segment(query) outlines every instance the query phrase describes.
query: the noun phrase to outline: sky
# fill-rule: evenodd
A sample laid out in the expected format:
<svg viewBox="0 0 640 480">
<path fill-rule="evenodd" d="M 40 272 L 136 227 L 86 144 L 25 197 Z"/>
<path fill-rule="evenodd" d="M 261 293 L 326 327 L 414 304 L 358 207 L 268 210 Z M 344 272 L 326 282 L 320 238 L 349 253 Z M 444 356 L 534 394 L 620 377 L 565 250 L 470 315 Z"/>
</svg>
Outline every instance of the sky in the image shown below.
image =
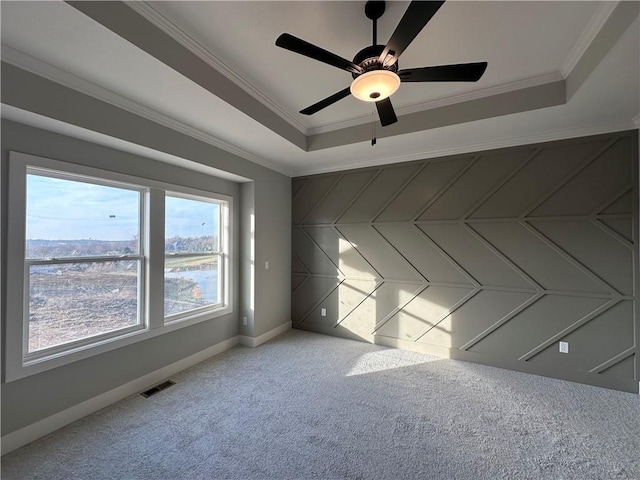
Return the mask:
<svg viewBox="0 0 640 480">
<path fill-rule="evenodd" d="M 139 213 L 138 191 L 29 174 L 27 178 L 27 239 L 64 240 L 94 239 L 99 240 L 130 240 L 139 235 L 138 225 Z M 208 203 L 173 197 L 166 197 L 166 234 L 168 238 L 176 236 L 193 237 L 212 235 L 217 229 L 217 204 Z"/>
</svg>

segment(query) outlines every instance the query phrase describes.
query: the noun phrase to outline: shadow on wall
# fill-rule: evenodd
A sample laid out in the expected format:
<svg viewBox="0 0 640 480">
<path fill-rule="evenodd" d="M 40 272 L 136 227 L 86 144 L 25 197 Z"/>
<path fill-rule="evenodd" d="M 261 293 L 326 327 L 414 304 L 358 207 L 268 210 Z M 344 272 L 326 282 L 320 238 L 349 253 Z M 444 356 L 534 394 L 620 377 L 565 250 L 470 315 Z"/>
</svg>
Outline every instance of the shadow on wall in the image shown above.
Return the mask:
<svg viewBox="0 0 640 480">
<path fill-rule="evenodd" d="M 457 306 L 476 293 L 471 285 L 427 285 L 428 280 L 415 269 L 408 268 L 405 260 L 394 258 L 393 251 L 385 252 L 387 260 L 377 267 L 387 274 L 382 276 L 378 270 L 359 253 L 357 243 L 352 243 L 338 233 L 333 245 L 327 244 L 328 227 L 308 227 L 294 232 L 296 245 L 305 244 L 313 251 L 318 248 L 327 254 L 331 263 L 326 262 L 321 277 L 304 271 L 294 272 L 294 319 L 300 319 L 307 327 L 371 343 L 387 344 L 394 341 L 417 342 L 428 334 L 432 344 L 444 347 L 440 354 L 445 357 L 456 344 L 453 339 L 456 322 L 451 314 Z M 321 257 L 318 251 L 305 259 L 316 265 Z M 324 289 L 328 294 L 317 301 L 313 295 Z M 293 263 L 299 268 L 304 268 L 301 260 L 297 257 Z M 304 307 L 314 301 L 312 308 L 304 312 Z"/>
</svg>

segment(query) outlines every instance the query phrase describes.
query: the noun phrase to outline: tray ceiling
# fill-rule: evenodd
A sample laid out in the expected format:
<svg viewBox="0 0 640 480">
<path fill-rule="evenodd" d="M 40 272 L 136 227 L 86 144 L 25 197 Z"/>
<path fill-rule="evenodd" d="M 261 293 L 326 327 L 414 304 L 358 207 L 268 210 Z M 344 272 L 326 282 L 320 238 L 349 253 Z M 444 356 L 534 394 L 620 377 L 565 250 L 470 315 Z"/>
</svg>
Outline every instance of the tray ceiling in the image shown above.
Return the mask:
<svg viewBox="0 0 640 480">
<path fill-rule="evenodd" d="M 413 159 L 623 128 L 633 128 L 639 112 L 640 29 L 634 8 L 622 17 L 616 2 L 478 2 L 448 1 L 400 58 L 401 68 L 488 60 L 489 67 L 480 82 L 469 84 L 404 84 L 392 98 L 400 121 L 392 127 L 376 127 L 377 147 L 370 147 L 373 106 L 349 97 L 312 116 L 299 115 L 299 110 L 349 85 L 350 74 L 274 46 L 277 36 L 286 31 L 347 58 L 371 42 L 371 22 L 363 14 L 364 2 L 135 2 L 129 3 L 2 2 L 2 56 L 5 61 L 153 119 L 239 155 L 292 175 Z M 378 25 L 379 44 L 387 41 L 409 2 L 387 2 L 387 10 Z M 585 67 L 594 45 L 605 53 Z M 577 80 L 569 78 L 577 65 L 587 73 Z M 108 15 L 107 9 L 119 9 L 127 15 Z"/>
</svg>

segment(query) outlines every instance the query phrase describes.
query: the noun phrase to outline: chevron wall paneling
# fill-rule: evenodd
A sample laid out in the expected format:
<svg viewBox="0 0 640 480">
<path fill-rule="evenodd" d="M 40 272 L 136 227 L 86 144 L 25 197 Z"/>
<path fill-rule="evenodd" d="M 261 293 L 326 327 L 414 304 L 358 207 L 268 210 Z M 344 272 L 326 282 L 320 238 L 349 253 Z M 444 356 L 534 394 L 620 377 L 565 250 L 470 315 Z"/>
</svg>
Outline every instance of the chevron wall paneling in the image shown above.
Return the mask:
<svg viewBox="0 0 640 480">
<path fill-rule="evenodd" d="M 640 327 L 638 302 L 638 132 L 631 131 L 500 150 L 297 178 L 293 179 L 292 321 L 297 328 L 628 391 L 637 392 L 640 373 Z M 569 354 L 559 353 L 559 341 L 569 342 Z"/>
</svg>

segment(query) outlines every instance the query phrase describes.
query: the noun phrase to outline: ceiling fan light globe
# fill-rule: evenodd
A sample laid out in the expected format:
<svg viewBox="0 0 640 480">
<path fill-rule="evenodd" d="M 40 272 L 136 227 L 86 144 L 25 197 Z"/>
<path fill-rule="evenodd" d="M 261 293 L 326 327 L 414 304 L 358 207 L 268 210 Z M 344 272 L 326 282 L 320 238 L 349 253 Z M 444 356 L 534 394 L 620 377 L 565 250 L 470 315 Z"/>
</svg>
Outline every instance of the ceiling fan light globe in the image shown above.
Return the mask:
<svg viewBox="0 0 640 480">
<path fill-rule="evenodd" d="M 360 100 L 368 102 L 374 102 L 386 99 L 394 93 L 399 88 L 401 81 L 397 74 L 391 71 L 385 70 L 374 70 L 363 74 L 355 78 L 350 86 L 350 90 L 353 96 Z"/>
</svg>

